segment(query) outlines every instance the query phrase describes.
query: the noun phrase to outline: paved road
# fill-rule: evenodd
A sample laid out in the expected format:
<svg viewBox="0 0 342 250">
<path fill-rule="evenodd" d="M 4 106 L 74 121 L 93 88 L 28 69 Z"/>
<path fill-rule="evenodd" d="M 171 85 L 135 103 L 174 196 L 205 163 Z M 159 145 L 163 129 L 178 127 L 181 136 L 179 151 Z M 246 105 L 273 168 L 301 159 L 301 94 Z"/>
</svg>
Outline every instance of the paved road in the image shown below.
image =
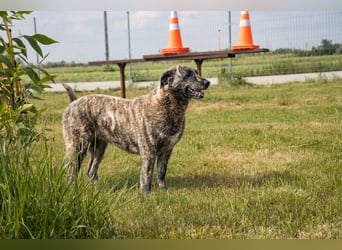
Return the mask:
<svg viewBox="0 0 342 250">
<path fill-rule="evenodd" d="M 301 82 L 310 80 L 323 79 L 327 79 L 342 78 L 342 71 L 333 71 L 335 72 L 311 73 L 299 74 L 277 75 L 271 76 L 249 77 L 243 78 L 249 83 L 260 85 L 279 84 L 291 82 Z M 70 83 L 66 83 L 76 90 L 92 90 L 101 89 L 120 88 L 120 81 L 106 81 L 104 82 L 86 82 Z M 152 81 L 150 82 L 142 82 L 134 83 L 133 86 L 138 87 L 152 87 L 158 83 Z M 58 92 L 65 91 L 61 84 L 57 83 L 58 84 L 50 84 L 51 88 L 45 90 L 50 91 Z M 207 78 L 212 82 L 210 83 L 214 85 L 218 83 L 218 78 Z"/>
</svg>

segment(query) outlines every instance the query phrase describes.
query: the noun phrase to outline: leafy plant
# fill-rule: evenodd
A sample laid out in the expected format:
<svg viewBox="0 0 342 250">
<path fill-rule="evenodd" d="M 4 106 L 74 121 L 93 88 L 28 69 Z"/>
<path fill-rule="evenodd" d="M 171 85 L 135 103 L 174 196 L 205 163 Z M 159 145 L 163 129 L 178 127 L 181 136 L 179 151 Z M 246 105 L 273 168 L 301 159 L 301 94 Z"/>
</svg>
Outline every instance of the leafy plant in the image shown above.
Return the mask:
<svg viewBox="0 0 342 250">
<path fill-rule="evenodd" d="M 42 34 L 26 35 L 19 37 L 12 37 L 10 26 L 14 20 L 23 20 L 25 15 L 31 12 L 8 12 L 0 11 L 0 18 L 0 160 L 0 239 L 15 239 L 64 238 L 107 238 L 115 236 L 110 213 L 114 205 L 122 199 L 120 194 L 114 196 L 112 191 L 104 193 L 96 189 L 92 183 L 80 180 L 71 184 L 67 184 L 66 173 L 66 162 L 55 164 L 52 149 L 46 138 L 38 132 L 38 122 L 44 120 L 41 114 L 44 110 L 37 107 L 32 99 L 41 99 L 36 96 L 48 87 L 47 82 L 53 81 L 55 77 L 39 66 L 46 57 L 40 46 L 56 43 L 56 41 Z M 33 65 L 28 62 L 28 51 L 25 44 L 32 48 L 39 56 L 41 60 L 38 65 Z M 47 140 L 37 140 L 42 138 Z"/>
<path fill-rule="evenodd" d="M 24 20 L 26 15 L 32 13 L 29 11 L 9 11 L 0 11 L 0 90 L 0 133 L 9 137 L 24 138 L 26 133 L 33 132 L 37 119 L 44 110 L 37 110 L 35 106 L 30 103 L 30 99 L 35 98 L 34 93 L 41 93 L 44 89 L 48 87 L 47 82 L 54 80 L 55 76 L 50 74 L 45 70 L 39 67 L 47 55 L 44 55 L 40 45 L 49 45 L 57 42 L 56 41 L 42 34 L 26 35 L 19 37 L 12 37 L 12 33 L 10 27 L 15 20 Z M 28 55 L 25 40 L 29 45 L 39 56 L 41 60 L 38 65 L 32 65 L 28 60 Z M 22 79 L 25 75 L 29 77 L 29 82 L 23 83 Z M 1 34 L 3 31 L 4 37 Z"/>
</svg>

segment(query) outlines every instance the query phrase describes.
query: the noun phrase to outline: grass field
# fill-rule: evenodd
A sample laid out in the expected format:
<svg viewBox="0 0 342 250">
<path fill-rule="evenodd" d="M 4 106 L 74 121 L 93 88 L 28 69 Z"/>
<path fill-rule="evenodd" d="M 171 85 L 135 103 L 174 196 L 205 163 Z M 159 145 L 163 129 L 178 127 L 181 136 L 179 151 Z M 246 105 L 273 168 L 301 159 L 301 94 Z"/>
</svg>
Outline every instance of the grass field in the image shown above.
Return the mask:
<svg viewBox="0 0 342 250">
<path fill-rule="evenodd" d="M 233 77 L 238 78 L 252 76 L 287 74 L 314 72 L 321 72 L 342 70 L 342 59 L 340 55 L 310 56 L 296 56 L 292 54 L 281 54 L 263 53 L 259 54 L 237 55 L 237 57 L 231 60 Z M 51 74 L 57 75 L 56 82 L 62 82 L 107 81 L 119 81 L 119 68 L 115 65 L 109 65 L 105 66 L 91 66 L 59 67 L 48 69 Z M 191 61 L 169 61 L 165 62 L 155 62 L 135 63 L 130 67 L 132 68 L 131 77 L 134 82 L 145 81 L 159 80 L 160 75 L 168 68 L 176 64 L 187 64 L 196 67 L 195 63 Z M 207 77 L 214 77 L 221 76 L 227 78 L 229 70 L 228 65 L 230 59 L 222 59 L 218 60 L 211 60 L 204 62 L 202 68 L 203 74 Z M 126 67 L 126 79 L 128 79 L 128 67 Z"/>
<path fill-rule="evenodd" d="M 271 238 L 342 238 L 342 233 L 342 81 L 337 79 L 330 82 L 312 82 L 271 86 L 253 87 L 233 87 L 226 85 L 212 86 L 207 90 L 205 99 L 198 101 L 192 101 L 187 112 L 187 123 L 184 137 L 176 147 L 170 160 L 167 178 L 169 189 L 166 193 L 154 185 L 151 195 L 140 195 L 138 188 L 140 161 L 138 156 L 129 154 L 110 146 L 99 169 L 100 180 L 94 185 L 88 186 L 86 191 L 78 194 L 81 200 L 92 199 L 86 194 L 96 189 L 96 203 L 99 197 L 106 199 L 114 198 L 115 202 L 105 207 L 109 213 L 107 221 L 99 231 L 106 232 L 105 236 L 95 234 L 91 237 L 136 238 L 206 238 L 230 239 Z M 66 94 L 58 93 L 47 93 L 41 96 L 44 100 L 36 102 L 38 106 L 47 108 L 42 121 L 43 126 L 51 129 L 47 134 L 51 148 L 51 165 L 60 166 L 64 156 L 64 148 L 61 131 L 61 115 L 68 102 Z M 83 216 L 95 216 L 95 220 L 90 220 L 88 227 L 99 227 L 100 224 L 92 225 L 104 212 L 102 206 L 98 214 L 94 203 L 87 201 L 94 213 Z M 128 98 L 147 93 L 148 89 L 127 89 Z M 38 158 L 41 151 L 38 147 L 31 157 Z M 107 94 L 113 94 L 119 96 L 120 92 L 96 91 Z M 83 168 L 81 179 L 87 182 Z M 47 233 L 45 237 L 67 237 L 65 236 L 51 236 Z M 79 96 L 88 93 L 78 93 Z"/>
</svg>

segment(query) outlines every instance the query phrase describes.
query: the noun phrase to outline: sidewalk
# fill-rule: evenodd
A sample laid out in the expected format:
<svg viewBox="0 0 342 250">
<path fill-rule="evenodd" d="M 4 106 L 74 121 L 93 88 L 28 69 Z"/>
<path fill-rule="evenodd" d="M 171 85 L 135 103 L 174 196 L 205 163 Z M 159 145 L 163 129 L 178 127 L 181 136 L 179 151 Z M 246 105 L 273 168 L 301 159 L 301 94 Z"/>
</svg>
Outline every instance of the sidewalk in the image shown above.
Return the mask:
<svg viewBox="0 0 342 250">
<path fill-rule="evenodd" d="M 261 85 L 280 84 L 292 82 L 303 82 L 311 80 L 324 79 L 330 80 L 336 78 L 342 78 L 342 71 L 336 71 L 332 72 L 312 73 L 297 74 L 279 75 L 268 76 L 252 77 L 248 77 L 242 78 L 247 82 L 252 84 Z M 73 89 L 81 91 L 85 90 L 89 91 L 99 89 L 109 89 L 120 88 L 120 81 L 104 81 L 102 82 L 88 82 L 66 83 L 66 84 L 70 85 Z M 66 91 L 61 84 L 57 83 L 58 84 L 50 84 L 51 88 L 45 89 L 46 91 L 51 92 L 61 92 Z M 158 82 L 149 81 L 151 82 L 141 82 L 133 83 L 133 87 L 151 87 L 155 86 Z M 218 78 L 208 78 L 212 85 L 218 84 Z M 125 86 L 128 87 L 128 84 Z"/>
<path fill-rule="evenodd" d="M 120 82 L 118 81 L 104 81 L 102 82 L 85 82 L 69 83 L 65 83 L 70 86 L 75 90 L 78 91 L 88 90 L 89 91 L 99 89 L 106 90 L 104 89 L 109 89 L 120 88 Z M 45 91 L 50 92 L 64 92 L 65 90 L 63 86 L 59 83 L 55 83 L 57 84 L 50 84 L 51 88 L 46 88 Z M 131 85 L 134 87 L 149 87 L 153 88 L 159 82 L 155 82 L 152 81 L 148 82 L 135 82 Z M 213 85 L 218 84 L 218 79 L 216 78 L 207 78 L 211 83 Z M 129 86 L 126 82 L 126 87 L 130 87 Z"/>
<path fill-rule="evenodd" d="M 333 79 L 338 78 L 342 78 L 342 71 L 334 71 L 332 72 L 311 73 L 295 74 L 278 75 L 268 76 L 252 77 L 248 77 L 242 78 L 247 82 L 253 84 L 259 85 L 280 84 L 292 82 L 303 82 L 311 80 L 324 79 L 330 80 Z"/>
</svg>

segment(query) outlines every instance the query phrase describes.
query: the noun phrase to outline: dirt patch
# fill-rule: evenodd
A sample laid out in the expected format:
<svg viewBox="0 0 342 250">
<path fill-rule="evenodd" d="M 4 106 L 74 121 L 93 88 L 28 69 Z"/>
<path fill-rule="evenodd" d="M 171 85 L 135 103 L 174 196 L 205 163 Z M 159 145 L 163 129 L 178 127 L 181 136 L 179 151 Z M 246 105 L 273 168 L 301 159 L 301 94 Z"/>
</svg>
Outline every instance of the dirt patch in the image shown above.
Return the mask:
<svg viewBox="0 0 342 250">
<path fill-rule="evenodd" d="M 269 171 L 281 171 L 287 169 L 289 164 L 300 161 L 309 156 L 300 152 L 295 152 L 291 151 L 285 152 L 273 152 L 269 150 L 260 150 L 255 152 L 225 152 L 219 153 L 214 156 L 215 160 L 223 163 L 221 164 L 227 168 L 233 169 L 235 173 L 240 174 L 254 174 L 263 173 Z"/>
</svg>

